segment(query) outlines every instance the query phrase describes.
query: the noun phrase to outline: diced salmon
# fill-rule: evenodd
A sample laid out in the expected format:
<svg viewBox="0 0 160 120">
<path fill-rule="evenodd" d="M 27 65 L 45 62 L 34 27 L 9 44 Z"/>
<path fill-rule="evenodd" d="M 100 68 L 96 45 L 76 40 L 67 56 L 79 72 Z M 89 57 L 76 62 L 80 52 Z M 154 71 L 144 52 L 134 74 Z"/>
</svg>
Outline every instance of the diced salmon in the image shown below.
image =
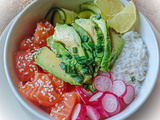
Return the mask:
<svg viewBox="0 0 160 120">
<path fill-rule="evenodd" d="M 62 97 L 57 93 L 55 89 L 56 89 L 56 88 L 53 81 L 50 78 L 48 74 L 40 73 L 36 73 L 35 79 L 33 81 L 29 82 L 28 82 L 24 85 L 23 86 L 22 81 L 19 85 L 20 92 L 23 94 L 29 99 L 35 102 L 37 102 L 41 105 L 46 106 L 52 106 L 56 103 L 62 100 Z"/>
<path fill-rule="evenodd" d="M 56 104 L 52 107 L 50 115 L 55 118 L 59 120 L 69 120 L 71 119 L 71 115 L 74 107 L 78 102 L 79 104 L 80 99 L 78 95 L 76 94 L 78 93 L 64 93 L 64 100 Z"/>
</svg>

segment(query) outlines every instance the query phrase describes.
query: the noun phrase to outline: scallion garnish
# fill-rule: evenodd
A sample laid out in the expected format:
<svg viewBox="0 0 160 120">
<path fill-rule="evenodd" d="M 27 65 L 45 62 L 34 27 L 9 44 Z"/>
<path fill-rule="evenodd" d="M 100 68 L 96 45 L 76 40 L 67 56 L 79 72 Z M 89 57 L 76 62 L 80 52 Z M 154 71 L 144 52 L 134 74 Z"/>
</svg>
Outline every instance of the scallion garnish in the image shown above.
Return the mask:
<svg viewBox="0 0 160 120">
<path fill-rule="evenodd" d="M 72 56 L 68 53 L 65 55 L 70 59 L 72 59 Z"/>
<path fill-rule="evenodd" d="M 77 53 L 77 47 L 73 47 L 73 53 Z"/>
<path fill-rule="evenodd" d="M 96 55 L 96 51 L 93 51 L 93 56 L 95 59 Z"/>
<path fill-rule="evenodd" d="M 98 21 L 101 17 L 101 14 L 99 12 L 96 16 L 96 18 Z"/>
<path fill-rule="evenodd" d="M 82 47 L 87 50 L 89 50 L 88 46 L 84 43 L 82 43 Z"/>
<path fill-rule="evenodd" d="M 86 84 L 85 85 L 84 83 L 83 88 L 87 90 L 89 86 Z"/>
<path fill-rule="evenodd" d="M 69 73 L 70 67 L 69 65 L 65 65 L 65 73 Z"/>
<path fill-rule="evenodd" d="M 59 64 L 62 69 L 64 70 L 65 68 L 65 63 L 62 62 Z"/>
<path fill-rule="evenodd" d="M 133 82 L 136 80 L 134 76 L 131 78 L 132 83 Z"/>
<path fill-rule="evenodd" d="M 75 77 L 74 79 L 79 83 L 83 82 L 81 81 L 83 80 L 79 77 Z"/>
<path fill-rule="evenodd" d="M 79 55 L 73 55 L 76 60 L 79 58 Z"/>
<path fill-rule="evenodd" d="M 63 56 L 61 54 L 57 54 L 56 56 L 57 58 L 61 58 Z"/>
<path fill-rule="evenodd" d="M 95 46 L 93 42 L 89 41 L 88 44 L 90 47 L 94 48 Z"/>
<path fill-rule="evenodd" d="M 86 68 L 84 68 L 80 71 L 83 73 L 88 73 L 88 69 Z"/>
<path fill-rule="evenodd" d="M 88 42 L 88 36 L 85 35 L 84 34 L 82 38 L 83 42 Z"/>
<path fill-rule="evenodd" d="M 79 74 L 76 73 L 70 73 L 70 77 L 75 77 Z"/>
</svg>

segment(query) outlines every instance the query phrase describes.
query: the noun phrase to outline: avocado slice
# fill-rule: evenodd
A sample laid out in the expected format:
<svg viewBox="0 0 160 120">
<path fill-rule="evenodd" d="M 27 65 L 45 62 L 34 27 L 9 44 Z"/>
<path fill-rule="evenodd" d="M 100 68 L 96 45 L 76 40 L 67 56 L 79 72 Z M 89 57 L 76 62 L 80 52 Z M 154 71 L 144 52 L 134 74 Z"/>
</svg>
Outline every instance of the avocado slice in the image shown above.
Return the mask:
<svg viewBox="0 0 160 120">
<path fill-rule="evenodd" d="M 92 17 L 91 15 L 91 20 L 95 22 L 96 24 L 97 22 L 97 24 L 101 29 L 103 33 L 104 37 L 104 55 L 101 63 L 101 67 L 100 70 L 104 72 L 105 72 L 109 71 L 107 67 L 108 62 L 111 52 L 111 44 L 110 39 L 108 34 L 107 25 L 107 24 L 103 18 L 98 19 L 97 20 L 95 15 L 94 14 Z"/>
<path fill-rule="evenodd" d="M 122 38 L 120 34 L 116 33 L 113 29 L 109 29 L 109 31 L 111 42 L 111 48 L 112 48 L 110 57 L 108 61 L 108 65 L 107 66 L 109 70 L 111 70 L 114 64 L 121 52 L 124 46 L 125 42 L 123 38 Z"/>
<path fill-rule="evenodd" d="M 82 27 L 75 23 L 70 24 L 72 25 L 79 35 L 82 41 L 83 41 L 84 37 L 88 38 L 87 39 L 86 42 L 83 42 L 81 43 L 85 45 L 83 46 L 82 44 L 82 47 L 86 53 L 87 55 L 87 57 L 92 58 L 93 58 L 93 48 L 88 45 L 89 42 L 93 42 L 92 41 L 89 35 L 88 34 Z M 83 47 L 86 46 L 88 48 Z"/>
<path fill-rule="evenodd" d="M 66 82 L 70 83 L 72 85 L 81 85 L 80 83 L 76 82 L 74 78 L 70 77 L 68 73 L 67 75 L 64 70 L 61 68 L 59 64 L 61 63 L 61 60 L 60 59 L 56 57 L 56 54 L 52 52 L 49 48 L 45 47 L 44 47 L 40 50 L 39 50 L 35 56 L 35 60 L 36 64 L 40 66 L 42 69 L 46 70 L 53 75 L 57 77 Z"/>
<path fill-rule="evenodd" d="M 92 82 L 92 77 L 91 75 L 82 73 L 81 70 L 83 69 L 81 65 L 77 63 L 76 59 L 74 58 L 70 52 L 66 49 L 64 47 L 61 43 L 54 42 L 55 40 L 54 41 L 53 36 L 51 36 L 47 38 L 47 44 L 52 50 L 55 54 L 59 54 L 62 56 L 58 59 L 62 60 L 60 61 L 71 66 L 75 66 L 75 70 L 76 69 L 78 73 L 82 74 L 84 78 L 83 79 L 82 85 L 84 83 L 88 84 Z M 66 54 L 70 54 L 72 58 L 69 59 L 66 55 Z"/>
<path fill-rule="evenodd" d="M 81 39 L 73 27 L 66 24 L 56 24 L 55 31 L 53 36 L 54 42 L 59 42 L 65 45 L 69 51 L 73 54 L 74 54 L 73 51 L 73 47 L 77 47 L 78 51 L 78 55 L 81 56 L 85 56 L 85 53 L 81 45 Z"/>
<path fill-rule="evenodd" d="M 76 23 L 80 26 L 89 34 L 92 39 L 92 40 L 96 47 L 96 45 L 101 45 L 103 49 L 104 42 L 104 36 L 102 31 L 100 27 L 90 19 L 78 19 L 74 21 L 76 22 L 74 23 Z M 99 67 L 101 64 L 101 62 L 104 54 L 103 50 L 102 51 L 98 52 L 100 51 L 96 51 L 96 56 L 95 61 Z"/>
</svg>

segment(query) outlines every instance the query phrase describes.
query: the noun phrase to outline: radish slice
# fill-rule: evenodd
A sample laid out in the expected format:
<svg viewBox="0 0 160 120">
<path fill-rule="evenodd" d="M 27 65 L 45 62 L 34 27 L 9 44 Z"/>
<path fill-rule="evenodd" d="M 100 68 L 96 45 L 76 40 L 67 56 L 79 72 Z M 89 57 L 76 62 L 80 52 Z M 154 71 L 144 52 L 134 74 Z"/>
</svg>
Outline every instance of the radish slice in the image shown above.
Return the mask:
<svg viewBox="0 0 160 120">
<path fill-rule="evenodd" d="M 87 110 L 85 106 L 81 104 L 77 104 L 74 108 L 72 114 L 72 120 L 83 120 L 84 119 L 87 112 Z"/>
<path fill-rule="evenodd" d="M 129 85 L 127 85 L 127 92 L 125 96 L 123 98 L 124 103 L 128 105 L 129 104 L 133 101 L 135 94 L 135 90 L 133 86 Z"/>
<path fill-rule="evenodd" d="M 98 75 L 103 75 L 109 77 L 111 80 L 111 73 L 109 72 L 103 72 L 99 70 L 98 73 Z"/>
<path fill-rule="evenodd" d="M 86 106 L 87 112 L 87 116 L 92 120 L 99 120 L 100 119 L 100 115 L 98 111 L 93 107 L 89 105 Z"/>
<path fill-rule="evenodd" d="M 90 118 L 86 118 L 83 120 L 92 120 Z"/>
<path fill-rule="evenodd" d="M 125 83 L 123 82 L 125 81 L 119 80 L 114 80 L 113 83 L 112 87 L 110 91 L 110 92 L 115 94 L 116 95 L 120 98 L 124 97 L 125 96 L 127 92 L 127 88 Z"/>
<path fill-rule="evenodd" d="M 86 104 L 90 102 L 89 101 L 85 94 L 81 91 L 80 87 L 77 87 L 75 88 L 83 102 Z"/>
<path fill-rule="evenodd" d="M 102 100 L 102 105 L 104 109 L 105 109 L 107 113 L 111 113 L 115 112 L 120 104 L 119 101 L 118 97 L 111 93 L 107 93 L 107 95 L 106 93 Z"/>
<path fill-rule="evenodd" d="M 109 113 L 107 113 L 111 116 L 115 115 L 119 113 L 120 113 L 121 109 L 121 105 L 119 104 L 118 108 L 113 112 Z"/>
<path fill-rule="evenodd" d="M 97 90 L 102 92 L 106 92 L 110 90 L 112 86 L 112 80 L 110 78 L 103 75 L 98 75 L 100 76 L 95 77 L 94 82 L 93 81 L 94 86 Z"/>
<path fill-rule="evenodd" d="M 89 100 L 90 104 L 93 105 L 94 105 L 100 102 L 104 96 L 105 94 L 102 92 L 98 92 L 92 96 Z"/>
<path fill-rule="evenodd" d="M 102 106 L 102 103 L 100 102 L 95 105 L 94 104 L 94 108 L 96 108 L 98 112 L 99 110 L 99 112 L 101 116 L 101 118 L 109 118 L 110 117 L 107 113 Z"/>
<path fill-rule="evenodd" d="M 94 94 L 90 91 L 86 90 L 82 87 L 81 86 L 81 91 L 85 94 L 87 98 L 89 98 Z"/>
</svg>

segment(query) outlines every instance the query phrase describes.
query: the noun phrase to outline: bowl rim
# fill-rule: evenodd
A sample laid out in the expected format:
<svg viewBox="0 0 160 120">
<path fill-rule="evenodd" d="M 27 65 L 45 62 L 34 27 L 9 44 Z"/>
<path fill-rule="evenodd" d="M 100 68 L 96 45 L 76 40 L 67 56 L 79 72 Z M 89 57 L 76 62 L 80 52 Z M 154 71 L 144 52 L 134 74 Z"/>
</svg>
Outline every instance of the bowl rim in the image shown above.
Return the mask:
<svg viewBox="0 0 160 120">
<path fill-rule="evenodd" d="M 35 5 L 38 0 L 36 0 L 31 3 L 18 14 L 14 20 L 8 33 L 7 36 L 5 43 L 4 50 L 4 68 L 6 77 L 10 87 L 11 88 L 13 93 L 21 104 L 22 104 L 24 108 L 25 108 L 31 113 L 37 117 L 41 119 L 46 119 L 44 120 L 48 119 L 49 120 L 49 118 L 47 118 L 42 115 L 30 107 L 23 99 L 19 94 L 13 85 L 12 82 L 11 78 L 8 72 L 7 58 L 7 54 L 8 42 L 10 38 L 10 34 L 12 33 L 14 27 L 18 20 L 19 20 L 26 10 L 27 10 L 31 7 Z M 129 112 L 129 113 L 122 116 L 121 117 L 120 119 L 125 119 L 137 111 L 146 101 L 150 95 L 153 90 L 154 87 L 158 77 L 159 69 L 159 49 L 156 37 L 155 38 L 155 34 L 152 29 L 149 23 L 145 17 L 144 17 L 142 13 L 138 11 L 140 16 L 141 14 L 145 19 L 149 25 L 150 28 L 152 33 L 155 40 L 155 42 L 154 40 L 156 47 L 155 45 L 157 52 L 156 50 L 157 54 L 157 63 L 156 74 L 154 82 L 153 82 L 149 92 L 144 98 L 138 106 L 131 112 Z M 111 119 L 110 118 L 108 119 L 107 120 Z M 115 116 L 117 116 L 116 114 Z M 111 118 L 112 119 L 112 116 Z"/>
</svg>

